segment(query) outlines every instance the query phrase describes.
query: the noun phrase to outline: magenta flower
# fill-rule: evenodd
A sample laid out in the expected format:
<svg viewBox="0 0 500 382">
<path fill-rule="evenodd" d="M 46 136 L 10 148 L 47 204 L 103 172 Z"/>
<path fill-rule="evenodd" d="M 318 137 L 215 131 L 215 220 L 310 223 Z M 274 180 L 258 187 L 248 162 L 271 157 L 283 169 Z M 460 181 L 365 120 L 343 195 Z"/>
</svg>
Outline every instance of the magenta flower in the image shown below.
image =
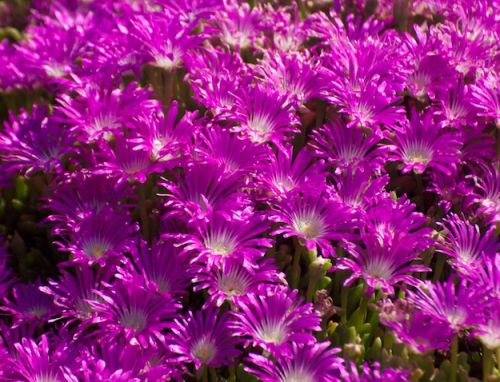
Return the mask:
<svg viewBox="0 0 500 382">
<path fill-rule="evenodd" d="M 272 232 L 274 235 L 278 234 L 282 234 L 286 237 L 296 236 L 301 244 L 310 250 L 316 250 L 319 248 L 324 256 L 334 256 L 335 252 L 331 242 L 333 240 L 354 239 L 353 231 L 357 225 L 356 219 L 347 208 L 323 194 L 317 196 L 296 194 L 291 196 L 287 199 L 273 203 L 273 209 L 270 213 L 269 218 L 273 221 L 283 225 Z"/>
<path fill-rule="evenodd" d="M 165 341 L 163 330 L 171 326 L 171 320 L 180 306 L 167 296 L 146 288 L 142 285 L 142 279 L 137 277 L 129 280 L 118 280 L 112 285 L 106 284 L 104 289 L 93 292 L 100 298 L 87 301 L 96 313 L 93 322 L 99 325 L 99 332 L 107 341 L 120 336 L 132 345 L 140 345 L 145 348 L 157 346 Z"/>
<path fill-rule="evenodd" d="M 500 305 L 499 300 L 497 295 L 497 298 L 493 300 L 491 304 L 485 307 L 484 312 L 484 319 L 476 323 L 475 330 L 472 332 L 473 336 L 477 337 L 486 347 L 492 350 L 500 348 Z"/>
<path fill-rule="evenodd" d="M 188 287 L 192 277 L 187 254 L 183 251 L 176 247 L 169 241 L 155 241 L 149 248 L 146 242 L 142 242 L 138 250 L 133 250 L 133 273 L 140 274 L 144 281 L 146 287 L 164 294 L 168 294 L 174 296 L 179 296 L 185 293 Z M 122 271 L 124 279 L 131 276 L 127 268 Z"/>
<path fill-rule="evenodd" d="M 70 343 L 56 339 L 56 346 L 51 346 L 46 335 L 43 335 L 38 342 L 24 337 L 20 343 L 15 344 L 15 352 L 14 356 L 7 360 L 7 367 L 11 366 L 12 380 L 21 381 L 46 381 L 69 382 L 78 382 L 78 378 L 73 372 L 76 368 L 74 351 L 70 348 Z"/>
<path fill-rule="evenodd" d="M 159 184 L 166 188 L 168 194 L 162 194 L 166 201 L 165 206 L 172 210 L 167 212 L 167 216 L 177 216 L 189 223 L 194 224 L 201 222 L 207 223 L 213 214 L 221 214 L 230 219 L 233 212 L 242 208 L 251 203 L 245 193 L 239 191 L 243 185 L 240 178 L 237 174 L 231 175 L 227 174 L 222 167 L 212 164 L 206 164 L 194 163 L 193 166 L 188 167 L 185 172 L 183 177 L 177 176 L 176 182 L 165 180 Z"/>
<path fill-rule="evenodd" d="M 493 70 L 478 80 L 476 84 L 471 86 L 472 100 L 472 104 L 478 111 L 478 116 L 493 118 L 493 119 L 498 127 L 500 123 L 500 96 L 498 88 L 499 79 Z"/>
<path fill-rule="evenodd" d="M 350 128 L 343 125 L 339 120 L 335 122 L 329 123 L 313 133 L 313 140 L 312 145 L 317 156 L 326 160 L 330 164 L 338 169 L 337 172 L 352 168 L 367 168 L 375 170 L 381 169 L 387 158 L 391 158 L 389 152 L 395 150 L 394 146 L 381 143 L 381 137 L 375 134 L 365 134 L 361 128 L 354 127 Z"/>
<path fill-rule="evenodd" d="M 267 163 L 262 165 L 259 169 L 258 180 L 262 182 L 264 187 L 272 197 L 279 200 L 297 192 L 305 190 L 312 194 L 317 195 L 321 194 L 326 188 L 325 180 L 326 176 L 326 170 L 323 161 L 315 160 L 313 156 L 308 150 L 304 148 L 294 155 L 291 149 L 285 150 L 277 149 L 275 156 Z"/>
<path fill-rule="evenodd" d="M 476 207 L 476 214 L 484 218 L 486 223 L 495 224 L 500 222 L 500 173 L 497 164 L 483 166 L 482 171 L 475 171 L 471 176 L 474 182 L 474 188 L 472 194 L 468 195 L 467 206 L 472 206 Z"/>
<path fill-rule="evenodd" d="M 422 118 L 413 110 L 411 117 L 410 124 L 401 130 L 395 130 L 395 136 L 394 143 L 397 148 L 395 153 L 400 161 L 403 162 L 403 172 L 408 172 L 413 171 L 418 174 L 422 173 L 428 168 L 448 174 L 460 163 L 459 154 L 459 150 L 462 144 L 458 135 L 454 133 L 442 132 L 438 125 L 433 122 L 433 112 L 428 110 Z"/>
<path fill-rule="evenodd" d="M 83 171 L 78 173 L 64 174 L 64 178 L 60 181 L 51 185 L 52 193 L 48 198 L 46 207 L 50 210 L 51 214 L 48 218 L 48 220 L 57 224 L 56 232 L 72 231 L 77 225 L 86 219 L 98 215 L 102 212 L 112 208 L 115 212 L 124 208 L 123 201 L 127 198 L 133 198 L 126 186 L 126 182 L 120 182 L 118 178 L 101 174 L 96 174 L 92 172 Z"/>
<path fill-rule="evenodd" d="M 409 378 L 409 374 L 407 370 L 403 370 L 390 368 L 386 368 L 382 371 L 380 365 L 377 361 L 372 365 L 365 362 L 361 367 L 360 374 L 355 364 L 352 361 L 348 363 L 349 367 L 341 369 L 341 374 L 344 382 L 377 382 L 381 381 L 392 382 L 406 382 Z"/>
<path fill-rule="evenodd" d="M 418 309 L 427 315 L 431 316 L 440 321 L 447 322 L 450 328 L 457 334 L 463 330 L 472 326 L 479 320 L 478 318 L 481 307 L 487 297 L 484 290 L 480 291 L 471 287 L 471 284 L 463 281 L 457 286 L 452 278 L 451 280 L 439 283 L 424 282 L 414 290 L 410 290 L 408 294 L 408 300 Z"/>
<path fill-rule="evenodd" d="M 404 239 L 404 237 L 400 240 L 393 240 L 390 246 L 384 246 L 377 235 L 372 233 L 362 233 L 361 238 L 363 244 L 362 246 L 352 243 L 344 244 L 351 257 L 340 258 L 336 268 L 339 269 L 351 271 L 351 276 L 345 281 L 344 286 L 348 286 L 358 279 L 362 279 L 367 285 L 366 294 L 371 295 L 375 289 L 380 290 L 390 295 L 394 295 L 394 287 L 401 283 L 405 283 L 409 285 L 418 285 L 419 280 L 410 274 L 413 272 L 425 272 L 430 271 L 429 267 L 414 263 L 419 259 L 418 253 L 414 251 L 409 241 Z"/>
<path fill-rule="evenodd" d="M 279 272 L 273 260 L 264 258 L 259 260 L 250 267 L 245 267 L 242 261 L 238 260 L 229 260 L 224 262 L 219 266 L 214 265 L 208 270 L 203 265 L 195 268 L 196 272 L 193 281 L 195 284 L 194 290 L 202 290 L 206 289 L 209 295 L 207 304 L 214 304 L 219 307 L 226 301 L 233 302 L 241 297 L 246 296 L 248 293 L 253 292 L 260 286 L 265 285 L 285 284 L 285 278 L 283 273 Z"/>
<path fill-rule="evenodd" d="M 64 94 L 58 97 L 57 118 L 69 126 L 72 132 L 78 135 L 81 140 L 88 143 L 98 141 L 102 138 L 109 140 L 115 134 L 122 135 L 124 128 L 131 128 L 135 119 L 142 115 L 151 113 L 157 106 L 157 102 L 150 99 L 151 94 L 143 89 L 137 87 L 137 83 L 132 82 L 124 88 L 112 88 L 112 83 L 104 84 L 87 82 L 77 77 L 73 77 L 76 83 L 74 90 L 78 96 L 74 97 Z"/>
<path fill-rule="evenodd" d="M 229 320 L 227 313 L 217 314 L 216 311 L 208 309 L 204 311 L 200 311 L 194 314 L 190 311 L 184 318 L 175 320 L 172 330 L 173 333 L 170 339 L 170 349 L 175 353 L 179 355 L 181 361 L 188 363 L 194 363 L 197 370 L 203 365 L 218 367 L 224 365 L 229 365 L 233 363 L 231 358 L 239 356 L 240 352 L 236 347 L 239 341 L 237 337 L 232 336 L 228 326 Z"/>
<path fill-rule="evenodd" d="M 461 274 L 466 275 L 473 275 L 481 265 L 484 257 L 493 257 L 495 253 L 500 250 L 500 245 L 494 236 L 495 226 L 490 227 L 487 231 L 482 234 L 477 225 L 469 223 L 464 217 L 460 217 L 454 214 L 450 214 L 444 221 L 442 225 L 446 234 L 444 243 L 439 245 L 439 250 L 443 253 L 451 258 L 450 262 L 454 269 Z"/>
<path fill-rule="evenodd" d="M 298 345 L 306 345 L 316 342 L 312 332 L 320 330 L 320 316 L 313 308 L 312 304 L 304 303 L 297 290 L 292 291 L 282 287 L 271 287 L 266 290 L 262 288 L 256 292 L 248 294 L 239 298 L 234 301 L 236 308 L 230 326 L 237 336 L 248 337 L 246 344 L 260 347 L 274 356 L 290 352 L 291 344 Z"/>
<path fill-rule="evenodd" d="M 239 124 L 232 128 L 232 131 L 239 133 L 244 137 L 255 143 L 261 144 L 271 142 L 280 148 L 289 135 L 298 131 L 294 126 L 298 124 L 297 118 L 291 110 L 292 106 L 285 98 L 272 91 L 258 87 L 252 87 L 247 89 L 238 98 L 235 105 L 233 119 Z"/>
<path fill-rule="evenodd" d="M 135 244 L 137 239 L 135 235 L 138 230 L 138 224 L 126 224 L 130 219 L 129 215 L 123 213 L 119 214 L 116 213 L 112 214 L 102 214 L 93 216 L 84 220 L 77 228 L 66 235 L 60 241 L 56 242 L 61 250 L 69 252 L 72 258 L 70 262 L 94 264 L 104 264 L 109 260 L 120 256 L 123 252 L 128 251 Z"/>
<path fill-rule="evenodd" d="M 38 324 L 44 324 L 57 313 L 57 309 L 52 298 L 40 290 L 41 284 L 40 280 L 26 284 L 17 284 L 12 287 L 12 297 L 8 298 L 4 297 L 4 305 L 0 306 L 0 310 L 8 312 L 14 318 L 14 326 L 18 326 L 27 322 L 32 322 Z"/>
<path fill-rule="evenodd" d="M 341 350 L 334 348 L 329 348 L 329 342 L 324 342 L 300 346 L 296 344 L 292 344 L 290 354 L 279 353 L 275 356 L 276 362 L 264 356 L 251 353 L 248 358 L 248 365 L 245 369 L 259 378 L 262 382 L 291 382 L 295 381 L 310 382 L 335 382 L 339 380 L 339 371 L 342 365 L 342 359 L 335 355 Z"/>
<path fill-rule="evenodd" d="M 64 158 L 69 154 L 76 152 L 73 146 L 75 139 L 66 127 L 56 123 L 53 118 L 47 115 L 47 109 L 42 106 L 34 105 L 32 112 L 22 111 L 18 116 L 10 115 L 10 121 L 5 122 L 5 130 L 0 133 L 0 157 L 4 164 L 8 166 L 8 171 L 11 172 L 19 170 L 28 175 L 40 170 L 47 172 L 60 171 L 62 167 Z"/>
<path fill-rule="evenodd" d="M 427 315 L 419 311 L 413 311 L 403 317 L 403 319 L 394 321 L 383 321 L 384 324 L 391 328 L 397 339 L 409 347 L 414 353 L 424 353 L 433 350 L 448 350 L 453 336 L 453 332 L 446 321 L 436 320 L 433 316 Z"/>
<path fill-rule="evenodd" d="M 245 139 L 241 139 L 235 136 L 225 129 L 215 127 L 212 129 L 205 129 L 195 148 L 196 153 L 200 156 L 202 161 L 214 164 L 221 167 L 227 175 L 238 174 L 243 175 L 257 171 L 270 154 L 269 147 L 256 144 Z"/>
<path fill-rule="evenodd" d="M 196 233 L 190 234 L 179 238 L 179 244 L 189 251 L 193 253 L 193 262 L 204 264 L 209 268 L 214 264 L 218 264 L 232 258 L 239 259 L 243 261 L 244 266 L 251 267 L 257 259 L 261 258 L 272 243 L 270 239 L 260 237 L 268 228 L 268 224 L 264 222 L 263 216 L 256 213 L 248 217 L 247 220 L 228 219 L 220 215 L 215 215 L 210 218 L 209 222 L 205 224 L 201 224 Z"/>
</svg>

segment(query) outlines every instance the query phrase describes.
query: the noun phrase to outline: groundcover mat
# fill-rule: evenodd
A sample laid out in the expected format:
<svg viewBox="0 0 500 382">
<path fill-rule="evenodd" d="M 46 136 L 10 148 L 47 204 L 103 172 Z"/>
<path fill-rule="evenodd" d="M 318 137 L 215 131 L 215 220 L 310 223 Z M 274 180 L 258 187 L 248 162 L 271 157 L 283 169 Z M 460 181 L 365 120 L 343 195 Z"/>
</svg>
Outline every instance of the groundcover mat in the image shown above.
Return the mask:
<svg viewBox="0 0 500 382">
<path fill-rule="evenodd" d="M 499 79 L 500 3 L 496 0 L 252 0 L 6 0 L 0 3 L 0 381 L 57 382 L 131 382 L 186 381 L 217 382 L 500 381 L 500 108 Z"/>
</svg>

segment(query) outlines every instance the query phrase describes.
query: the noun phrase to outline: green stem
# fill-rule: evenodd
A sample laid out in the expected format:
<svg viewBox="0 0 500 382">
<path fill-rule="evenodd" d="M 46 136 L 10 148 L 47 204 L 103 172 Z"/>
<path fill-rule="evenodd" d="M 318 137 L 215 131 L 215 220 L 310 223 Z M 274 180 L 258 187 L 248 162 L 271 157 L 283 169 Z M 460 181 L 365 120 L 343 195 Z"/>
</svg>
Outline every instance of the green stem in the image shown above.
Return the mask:
<svg viewBox="0 0 500 382">
<path fill-rule="evenodd" d="M 292 289 L 297 289 L 299 285 L 299 280 L 301 271 L 300 266 L 301 250 L 299 249 L 300 250 L 296 250 L 293 256 L 293 260 L 291 272 L 290 283 Z"/>
<path fill-rule="evenodd" d="M 487 381 L 489 376 L 492 372 L 493 366 L 493 351 L 485 346 L 483 344 L 483 381 Z"/>
<path fill-rule="evenodd" d="M 150 236 L 149 221 L 146 202 L 146 182 L 140 184 L 139 187 L 140 196 L 139 201 L 140 217 L 143 236 L 149 243 L 151 239 Z"/>
<path fill-rule="evenodd" d="M 341 289 L 341 296 L 340 294 L 342 313 L 341 322 L 346 324 L 347 320 L 347 310 L 349 288 L 342 286 Z"/>
<path fill-rule="evenodd" d="M 445 263 L 445 256 L 441 254 L 436 254 L 437 258 L 434 272 L 432 281 L 435 282 L 439 280 L 443 271 Z"/>
<path fill-rule="evenodd" d="M 299 12 L 301 19 L 305 19 L 307 16 L 307 9 L 305 4 L 303 0 L 296 0 L 297 5 L 299 9 Z"/>
<path fill-rule="evenodd" d="M 236 382 L 236 368 L 234 366 L 230 366 L 228 367 L 229 371 L 229 375 L 228 382 Z"/>
<path fill-rule="evenodd" d="M 458 336 L 454 336 L 451 347 L 451 363 L 450 378 L 450 382 L 456 382 L 457 378 L 458 358 Z"/>
<path fill-rule="evenodd" d="M 215 368 L 211 367 L 208 367 L 208 373 L 212 382 L 217 382 L 217 374 Z"/>
</svg>

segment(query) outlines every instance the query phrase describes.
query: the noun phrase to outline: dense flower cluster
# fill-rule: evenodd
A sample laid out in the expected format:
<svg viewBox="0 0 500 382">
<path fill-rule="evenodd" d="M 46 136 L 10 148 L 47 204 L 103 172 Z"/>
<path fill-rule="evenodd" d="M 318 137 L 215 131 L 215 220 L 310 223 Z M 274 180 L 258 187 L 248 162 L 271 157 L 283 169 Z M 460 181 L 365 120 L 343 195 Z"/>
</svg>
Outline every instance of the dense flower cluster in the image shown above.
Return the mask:
<svg viewBox="0 0 500 382">
<path fill-rule="evenodd" d="M 498 154 L 500 138 L 499 49 L 500 33 L 497 0 L 370 1 L 116 0 L 32 0 L 28 8 L 21 0 L 0 5 L 0 115 L 0 381 L 42 382 L 111 381 L 214 381 L 317 382 L 344 381 L 449 381 L 500 378 L 500 177 Z"/>
</svg>

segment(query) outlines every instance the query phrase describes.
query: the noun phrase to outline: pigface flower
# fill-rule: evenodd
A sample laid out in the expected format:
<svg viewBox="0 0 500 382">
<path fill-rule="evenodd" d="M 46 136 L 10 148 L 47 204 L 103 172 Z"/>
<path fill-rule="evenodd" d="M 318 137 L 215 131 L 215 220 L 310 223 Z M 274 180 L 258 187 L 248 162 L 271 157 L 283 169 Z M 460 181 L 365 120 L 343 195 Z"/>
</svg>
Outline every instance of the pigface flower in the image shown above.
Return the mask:
<svg viewBox="0 0 500 382">
<path fill-rule="evenodd" d="M 237 174 L 242 175 L 255 172 L 263 164 L 270 154 L 270 149 L 266 146 L 259 145 L 244 139 L 239 138 L 225 129 L 215 127 L 212 129 L 207 128 L 202 134 L 194 149 L 199 156 L 201 161 L 215 164 L 221 167 L 227 175 Z"/>
<path fill-rule="evenodd" d="M 451 174 L 451 169 L 455 168 L 460 162 L 459 155 L 459 150 L 462 143 L 457 134 L 442 132 L 438 125 L 433 123 L 433 114 L 430 110 L 421 118 L 416 111 L 412 111 L 410 124 L 401 130 L 395 130 L 395 136 L 394 143 L 397 148 L 395 153 L 403 163 L 403 172 L 409 172 L 412 170 L 418 174 L 422 173 L 428 168 L 448 174 Z"/>
<path fill-rule="evenodd" d="M 164 9 L 184 26 L 188 26 L 193 23 L 199 23 L 201 20 L 210 18 L 214 12 L 221 8 L 222 4 L 217 0 L 156 0 L 156 2 L 162 5 Z"/>
<path fill-rule="evenodd" d="M 324 256 L 334 256 L 335 252 L 331 240 L 354 239 L 352 232 L 357 225 L 356 218 L 352 215 L 348 209 L 332 199 L 328 198 L 327 194 L 322 194 L 317 196 L 296 194 L 279 202 L 273 203 L 273 209 L 270 213 L 270 219 L 278 223 L 282 223 L 282 226 L 275 230 L 273 234 L 282 234 L 286 237 L 294 236 L 298 237 L 299 241 L 310 250 L 316 250 L 319 248 Z"/>
<path fill-rule="evenodd" d="M 294 157 L 292 148 L 283 150 L 279 149 L 276 152 L 275 157 L 271 157 L 271 161 L 262 165 L 257 176 L 259 180 L 273 197 L 279 200 L 289 195 L 305 190 L 312 194 L 317 195 L 324 191 L 326 187 L 325 181 L 326 175 L 326 171 L 324 167 L 323 161 L 315 161 L 311 153 L 306 149 L 301 149 Z"/>
<path fill-rule="evenodd" d="M 119 280 L 111 285 L 105 285 L 106 288 L 101 291 L 94 291 L 100 298 L 88 301 L 97 314 L 93 321 L 98 324 L 102 335 L 107 339 L 112 339 L 116 336 L 123 336 L 130 344 L 135 345 L 139 344 L 143 347 L 156 346 L 160 343 L 164 343 L 164 336 L 161 332 L 170 326 L 170 320 L 174 317 L 179 306 L 169 297 L 150 289 L 144 288 L 142 279 L 138 277 L 125 280 Z"/>
<path fill-rule="evenodd" d="M 478 111 L 479 116 L 492 118 L 496 122 L 497 128 L 500 124 L 500 96 L 498 87 L 499 79 L 493 70 L 477 81 L 477 84 L 471 86 L 472 100 L 472 104 Z"/>
<path fill-rule="evenodd" d="M 414 290 L 409 291 L 408 300 L 422 312 L 439 320 L 446 322 L 453 331 L 458 334 L 460 331 L 472 326 L 477 321 L 481 306 L 487 297 L 484 290 L 480 292 L 478 289 L 472 288 L 468 283 L 463 281 L 457 286 L 452 278 L 451 280 L 438 283 L 424 282 Z"/>
<path fill-rule="evenodd" d="M 178 21 L 169 17 L 162 13 L 157 12 L 155 13 L 137 14 L 130 18 L 130 25 L 124 25 L 120 26 L 121 30 L 137 39 L 139 52 L 144 58 L 144 62 L 168 71 L 173 71 L 183 66 L 184 59 L 188 51 L 198 46 L 203 41 L 200 36 L 191 35 L 191 29 L 195 26 L 191 22 L 189 26 L 183 26 L 179 25 Z"/>
<path fill-rule="evenodd" d="M 497 297 L 496 299 L 494 299 L 490 305 L 485 306 L 482 320 L 476 323 L 475 329 L 472 334 L 476 337 L 488 348 L 492 350 L 500 348 L 500 301 Z"/>
<path fill-rule="evenodd" d="M 195 284 L 194 290 L 202 290 L 207 289 L 209 296 L 207 303 L 209 304 L 213 303 L 217 306 L 221 306 L 226 301 L 233 302 L 239 298 L 245 296 L 249 293 L 254 292 L 259 286 L 266 285 L 270 285 L 283 284 L 285 279 L 283 274 L 279 272 L 273 260 L 264 258 L 257 260 L 256 264 L 249 267 L 243 266 L 243 261 L 234 259 L 224 262 L 220 265 L 214 265 L 208 270 L 203 266 L 197 266 L 193 281 Z"/>
<path fill-rule="evenodd" d="M 198 112 L 188 112 L 177 122 L 179 107 L 178 101 L 172 101 L 166 114 L 157 110 L 152 113 L 144 113 L 140 116 L 137 119 L 131 140 L 135 145 L 135 150 L 144 150 L 152 153 L 152 158 L 164 162 L 168 162 L 170 168 L 179 164 L 180 160 L 186 156 L 190 151 L 192 142 L 192 138 L 196 133 L 198 126 L 196 119 Z"/>
<path fill-rule="evenodd" d="M 110 259 L 119 257 L 123 252 L 128 251 L 135 243 L 136 239 L 135 235 L 138 229 L 137 224 L 126 224 L 130 219 L 129 215 L 125 213 L 103 213 L 85 219 L 76 229 L 63 237 L 61 241 L 57 242 L 61 250 L 69 252 L 72 257 L 71 262 L 94 264 L 104 264 Z"/>
<path fill-rule="evenodd" d="M 56 222 L 57 228 L 53 230 L 58 233 L 67 230 L 72 231 L 76 225 L 80 223 L 86 219 L 99 214 L 106 209 L 112 209 L 115 211 L 123 209 L 122 202 L 127 198 L 133 198 L 126 186 L 126 182 L 120 182 L 118 178 L 96 173 L 83 171 L 73 174 L 64 174 L 64 178 L 59 182 L 55 182 L 50 185 L 51 190 L 50 197 L 48 197 L 46 207 L 52 213 L 47 219 L 52 222 Z"/>
<path fill-rule="evenodd" d="M 159 184 L 167 189 L 168 193 L 161 195 L 166 197 L 166 201 L 165 205 L 171 209 L 166 216 L 179 216 L 189 223 L 194 223 L 202 221 L 207 222 L 213 214 L 221 214 L 227 217 L 231 216 L 232 212 L 242 208 L 250 203 L 247 196 L 238 190 L 243 186 L 240 178 L 237 174 L 231 175 L 226 174 L 223 168 L 214 164 L 204 164 L 196 163 L 192 166 L 188 167 L 185 171 L 184 176 L 177 176 L 177 182 L 166 180 Z"/>
<path fill-rule="evenodd" d="M 343 171 L 350 168 L 366 168 L 376 170 L 381 169 L 389 156 L 389 152 L 395 149 L 393 145 L 381 144 L 381 137 L 375 134 L 365 134 L 361 128 L 348 128 L 339 121 L 329 123 L 313 133 L 313 137 L 312 146 L 316 155 L 321 158 L 325 159 L 330 164 L 338 169 L 337 172 Z"/>
<path fill-rule="evenodd" d="M 39 289 L 53 299 L 54 303 L 58 308 L 59 317 L 64 319 L 68 323 L 72 323 L 90 320 L 95 313 L 89 301 L 99 298 L 95 291 L 100 289 L 103 282 L 107 282 L 111 277 L 115 267 L 106 267 L 96 270 L 85 264 L 75 266 L 73 273 L 68 269 L 62 269 L 59 280 L 49 280 L 47 286 L 41 286 Z"/>
<path fill-rule="evenodd" d="M 450 126 L 457 128 L 468 124 L 471 120 L 472 108 L 470 104 L 470 97 L 468 93 L 468 89 L 464 84 L 464 79 L 460 78 L 456 86 L 449 89 L 447 94 L 440 98 L 441 109 L 436 112 L 439 120 L 439 124 L 441 127 Z"/>
<path fill-rule="evenodd" d="M 329 348 L 329 342 L 323 342 L 305 345 L 292 344 L 290 353 L 279 353 L 275 355 L 275 361 L 263 356 L 252 353 L 249 355 L 247 365 L 245 369 L 259 378 L 262 382 L 293 382 L 297 381 L 306 382 L 334 382 L 339 380 L 339 370 L 342 365 L 342 359 L 335 355 L 341 350 L 333 348 Z"/>
<path fill-rule="evenodd" d="M 495 253 L 499 251 L 500 245 L 494 237 L 495 226 L 490 227 L 487 231 L 481 234 L 478 226 L 470 223 L 465 219 L 454 214 L 450 214 L 448 218 L 441 224 L 446 235 L 443 243 L 439 245 L 439 250 L 443 253 L 451 258 L 450 262 L 453 268 L 458 272 L 465 275 L 472 275 L 482 263 L 483 257 L 493 257 Z"/>
<path fill-rule="evenodd" d="M 313 308 L 312 304 L 303 302 L 302 298 L 297 296 L 298 290 L 291 291 L 284 287 L 272 287 L 267 290 L 261 289 L 255 293 L 250 293 L 235 300 L 236 311 L 233 313 L 234 317 L 230 325 L 236 335 L 241 336 L 248 336 L 247 344 L 258 346 L 269 352 L 274 356 L 285 353 L 290 353 L 290 344 L 308 344 L 316 342 L 312 332 L 320 330 L 320 316 Z"/>
<path fill-rule="evenodd" d="M 24 337 L 20 343 L 15 344 L 15 351 L 13 356 L 10 361 L 11 365 L 7 362 L 12 371 L 12 380 L 20 381 L 67 382 L 76 382 L 79 380 L 73 372 L 77 366 L 75 361 L 76 355 L 76 347 L 66 340 L 56 339 L 56 347 L 50 344 L 47 336 L 43 335 L 39 342 Z"/>
<path fill-rule="evenodd" d="M 263 216 L 256 213 L 245 220 L 228 219 L 218 214 L 212 216 L 208 223 L 201 224 L 195 234 L 185 235 L 184 239 L 179 238 L 179 245 L 184 246 L 186 250 L 193 252 L 193 262 L 204 264 L 209 268 L 215 263 L 219 264 L 229 258 L 234 258 L 242 260 L 245 266 L 251 267 L 259 257 L 263 257 L 264 253 L 271 245 L 271 239 L 259 238 L 268 228 L 268 224 L 264 222 Z"/>
<path fill-rule="evenodd" d="M 234 110 L 233 118 L 238 124 L 231 129 L 239 133 L 244 137 L 255 143 L 261 144 L 271 142 L 277 146 L 281 147 L 289 134 L 299 131 L 292 126 L 297 124 L 297 118 L 291 110 L 291 104 L 287 102 L 285 98 L 276 93 L 260 87 L 251 87 L 244 92 L 242 96 L 238 97 Z"/>
<path fill-rule="evenodd" d="M 197 370 L 203 365 L 218 367 L 224 365 L 228 365 L 232 363 L 231 358 L 239 356 L 240 352 L 236 347 L 238 343 L 237 337 L 231 335 L 229 328 L 229 318 L 227 313 L 222 313 L 218 314 L 217 311 L 208 309 L 204 311 L 200 311 L 194 314 L 190 310 L 184 318 L 175 320 L 172 330 L 173 333 L 170 339 L 171 343 L 170 348 L 174 353 L 179 354 L 180 360 L 187 363 L 194 363 Z"/>
<path fill-rule="evenodd" d="M 413 272 L 426 272 L 431 269 L 423 265 L 419 265 L 414 263 L 418 258 L 418 254 L 409 244 L 404 238 L 400 240 L 393 240 L 390 246 L 381 245 L 379 238 L 374 233 L 362 233 L 361 237 L 363 245 L 362 246 L 351 243 L 345 244 L 346 249 L 352 257 L 345 257 L 340 259 L 336 269 L 348 270 L 352 272 L 351 276 L 346 280 L 344 286 L 349 286 L 357 279 L 363 279 L 367 286 L 367 294 L 371 295 L 375 289 L 379 289 L 390 295 L 394 294 L 394 288 L 397 284 L 404 283 L 411 285 L 417 285 L 419 280 L 410 274 Z"/>
<path fill-rule="evenodd" d="M 309 58 L 298 55 L 290 55 L 272 53 L 267 53 L 260 68 L 264 83 L 271 87 L 279 90 L 281 95 L 284 95 L 296 108 L 300 108 L 303 104 L 312 99 L 321 97 L 324 80 L 319 70 L 317 65 L 312 64 Z"/>
<path fill-rule="evenodd" d="M 12 289 L 12 297 L 4 300 L 4 306 L 0 306 L 0 309 L 10 313 L 14 319 L 14 327 L 30 321 L 39 324 L 43 324 L 56 314 L 57 310 L 52 298 L 44 293 L 40 289 L 41 285 L 40 281 L 38 281 L 25 284 L 17 284 Z"/>
<path fill-rule="evenodd" d="M 173 296 L 178 296 L 185 293 L 191 280 L 191 270 L 189 266 L 189 260 L 186 253 L 173 245 L 170 241 L 154 241 L 151 247 L 148 247 L 147 243 L 141 242 L 139 249 L 132 251 L 133 265 L 133 270 L 131 274 L 140 274 L 144 280 L 146 287 L 150 288 L 164 294 L 169 294 Z M 122 277 L 126 278 L 130 276 L 129 270 L 124 268 Z"/>
<path fill-rule="evenodd" d="M 382 371 L 380 365 L 377 361 L 372 365 L 366 362 L 361 367 L 360 374 L 355 364 L 352 361 L 348 363 L 349 366 L 341 369 L 342 380 L 345 382 L 376 382 L 380 381 L 391 382 L 406 382 L 409 378 L 409 373 L 407 370 L 403 370 L 390 368 L 386 368 Z"/>
<path fill-rule="evenodd" d="M 123 137 L 118 137 L 114 143 L 114 150 L 109 145 L 105 146 L 104 150 L 100 152 L 103 161 L 99 166 L 99 171 L 103 173 L 118 176 L 123 180 L 133 181 L 137 181 L 141 183 L 145 182 L 149 174 L 161 172 L 165 168 L 165 163 L 160 161 L 154 156 L 153 148 L 145 149 L 137 149 L 133 141 Z"/>
<path fill-rule="evenodd" d="M 471 177 L 475 184 L 472 194 L 468 197 L 467 206 L 474 206 L 477 208 L 476 213 L 483 218 L 486 223 L 495 224 L 500 222 L 500 172 L 498 168 L 498 163 L 493 163 L 495 164 L 485 166 L 479 171 L 474 171 Z"/>
<path fill-rule="evenodd" d="M 133 127 L 132 122 L 141 115 L 151 113 L 158 104 L 150 98 L 150 93 L 140 88 L 133 82 L 122 89 L 113 87 L 112 83 L 103 84 L 99 83 L 86 82 L 82 79 L 75 77 L 76 86 L 72 90 L 76 92 L 76 98 L 63 93 L 58 99 L 57 115 L 58 119 L 65 123 L 85 142 L 89 143 L 100 140 L 102 138 L 109 139 L 115 134 L 123 134 L 123 129 Z"/>
<path fill-rule="evenodd" d="M 453 336 L 453 332 L 446 321 L 437 320 L 432 316 L 428 315 L 416 310 L 400 319 L 393 321 L 382 321 L 384 325 L 390 327 L 394 333 L 398 341 L 403 343 L 409 347 L 414 353 L 424 353 L 433 350 L 448 350 Z"/>
<path fill-rule="evenodd" d="M 8 166 L 9 171 L 14 171 L 19 170 L 29 175 L 35 171 L 42 170 L 47 172 L 58 171 L 61 169 L 65 156 L 74 152 L 73 146 L 75 139 L 72 134 L 68 132 L 66 128 L 60 124 L 56 123 L 52 117 L 47 115 L 47 109 L 42 106 L 34 105 L 33 109 L 31 113 L 25 111 L 21 112 L 18 116 L 10 115 L 10 121 L 5 122 L 5 128 L 4 132 L 0 132 L 0 157 L 4 164 Z"/>
</svg>

